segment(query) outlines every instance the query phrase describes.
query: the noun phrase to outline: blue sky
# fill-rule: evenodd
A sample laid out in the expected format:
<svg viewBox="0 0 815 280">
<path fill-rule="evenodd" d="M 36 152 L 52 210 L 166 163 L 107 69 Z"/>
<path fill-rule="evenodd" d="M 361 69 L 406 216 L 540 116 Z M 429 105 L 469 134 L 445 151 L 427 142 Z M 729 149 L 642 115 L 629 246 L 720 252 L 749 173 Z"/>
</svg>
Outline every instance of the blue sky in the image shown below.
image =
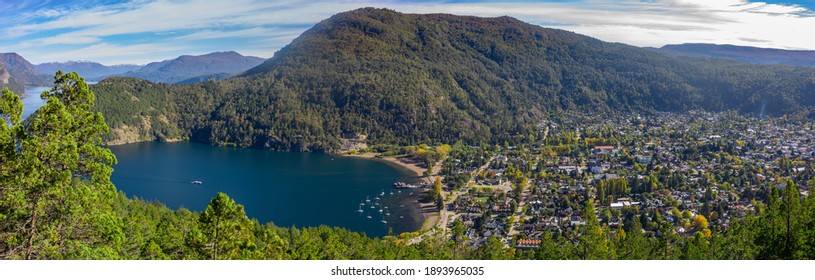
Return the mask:
<svg viewBox="0 0 815 280">
<path fill-rule="evenodd" d="M 654 46 L 691 42 L 730 44 L 789 49 L 815 49 L 815 0 L 782 1 L 710 0 L 645 0 L 605 1 L 599 0 L 505 1 L 475 0 L 433 1 L 427 0 L 405 1 L 315 1 L 293 0 L 271 1 L 241 0 L 218 1 L 206 0 L 132 0 L 54 1 L 0 0 L 0 52 L 17 52 L 34 63 L 76 60 L 90 60 L 109 65 L 127 63 L 141 64 L 173 58 L 185 54 L 202 54 L 217 51 L 234 50 L 246 55 L 268 57 L 319 21 L 337 13 L 363 7 L 384 7 L 407 13 L 444 13 L 493 17 L 508 15 L 533 24 L 569 30 L 608 41 L 640 46 Z"/>
</svg>

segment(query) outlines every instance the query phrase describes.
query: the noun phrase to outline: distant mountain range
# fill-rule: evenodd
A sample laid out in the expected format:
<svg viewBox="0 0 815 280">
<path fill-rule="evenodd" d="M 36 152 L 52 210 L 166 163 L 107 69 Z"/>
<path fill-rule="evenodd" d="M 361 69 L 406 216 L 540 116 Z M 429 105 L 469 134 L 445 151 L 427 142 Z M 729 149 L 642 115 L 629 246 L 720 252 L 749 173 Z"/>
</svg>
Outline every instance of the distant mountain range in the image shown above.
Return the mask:
<svg viewBox="0 0 815 280">
<path fill-rule="evenodd" d="M 38 74 L 53 76 L 57 71 L 61 70 L 64 72 L 78 72 L 84 79 L 91 81 L 97 81 L 109 76 L 117 75 L 140 69 L 143 66 L 130 64 L 107 66 L 96 62 L 84 61 L 71 61 L 67 62 L 52 62 L 35 65 Z"/>
<path fill-rule="evenodd" d="M 153 82 L 174 83 L 188 83 L 213 79 L 219 80 L 233 76 L 258 65 L 263 62 L 263 58 L 242 55 L 233 51 L 217 52 L 198 56 L 186 55 L 173 59 L 150 63 L 144 66 L 134 65 L 122 65 L 106 66 L 99 63 L 84 61 L 77 62 L 73 61 L 61 63 L 55 62 L 36 65 L 36 72 L 42 75 L 53 76 L 58 69 L 67 72 L 77 72 L 87 80 L 96 81 L 112 76 L 134 77 L 148 80 Z"/>
<path fill-rule="evenodd" d="M 687 44 L 671 45 L 664 46 L 661 48 L 648 48 L 662 54 L 675 57 L 681 56 L 729 59 L 752 64 L 779 64 L 810 67 L 815 67 L 815 51 L 773 49 L 742 46 L 692 43 Z"/>
<path fill-rule="evenodd" d="M 259 57 L 245 56 L 233 51 L 226 52 L 218 52 L 197 56 L 186 55 L 173 59 L 150 63 L 138 69 L 117 75 L 119 76 L 132 77 L 145 79 L 153 82 L 176 83 L 183 82 L 189 80 L 206 80 L 210 78 L 220 79 L 241 73 L 262 63 L 264 59 Z"/>
</svg>

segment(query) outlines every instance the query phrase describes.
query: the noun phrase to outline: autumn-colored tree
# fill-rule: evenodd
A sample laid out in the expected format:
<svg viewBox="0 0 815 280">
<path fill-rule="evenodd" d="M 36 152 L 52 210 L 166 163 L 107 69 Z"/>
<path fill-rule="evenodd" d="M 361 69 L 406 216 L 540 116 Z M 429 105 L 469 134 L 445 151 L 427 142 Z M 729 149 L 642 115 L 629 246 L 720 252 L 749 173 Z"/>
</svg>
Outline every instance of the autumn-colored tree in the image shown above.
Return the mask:
<svg viewBox="0 0 815 280">
<path fill-rule="evenodd" d="M 431 193 L 431 195 L 434 201 L 438 199 L 441 195 L 442 191 L 442 186 L 443 188 L 441 177 L 436 177 L 434 181 L 433 190 Z"/>
<path fill-rule="evenodd" d="M 708 229 L 709 225 L 708 220 L 702 215 L 695 215 L 693 219 L 693 224 L 694 228 L 698 231 L 701 231 L 705 229 Z"/>
</svg>

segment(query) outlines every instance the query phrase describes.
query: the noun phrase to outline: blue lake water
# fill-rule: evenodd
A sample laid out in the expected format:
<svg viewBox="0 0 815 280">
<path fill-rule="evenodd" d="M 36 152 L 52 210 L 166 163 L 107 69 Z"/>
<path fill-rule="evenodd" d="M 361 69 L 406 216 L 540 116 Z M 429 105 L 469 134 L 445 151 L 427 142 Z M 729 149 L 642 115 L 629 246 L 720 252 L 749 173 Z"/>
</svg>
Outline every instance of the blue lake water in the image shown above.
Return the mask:
<svg viewBox="0 0 815 280">
<path fill-rule="evenodd" d="M 51 88 L 47 87 L 27 87 L 25 91 L 26 97 L 21 100 L 23 104 L 23 109 L 22 118 L 25 119 L 34 112 L 41 107 L 45 105 L 46 102 L 40 98 L 41 93 Z"/>
<path fill-rule="evenodd" d="M 43 91 L 50 90 L 50 87 L 26 87 L 25 92 L 26 97 L 21 100 L 23 104 L 24 108 L 23 109 L 22 118 L 25 119 L 33 113 L 38 109 L 46 104 L 46 101 L 40 98 Z M 89 85 L 97 83 L 96 81 L 86 81 Z"/>
<path fill-rule="evenodd" d="M 130 197 L 134 196 L 151 201 L 158 201 L 174 209 L 182 207 L 198 211 L 204 210 L 209 201 L 219 192 L 224 192 L 244 206 L 248 216 L 257 219 L 262 223 L 272 222 L 279 226 L 312 226 L 325 225 L 343 227 L 354 231 L 365 232 L 369 236 L 384 236 L 391 230 L 393 234 L 418 230 L 422 221 L 415 208 L 415 197 L 408 196 L 409 190 L 398 191 L 391 188 L 395 181 L 416 182 L 416 178 L 406 169 L 376 160 L 342 157 L 321 153 L 280 152 L 247 149 L 216 147 L 198 143 L 182 142 L 173 143 L 145 142 L 110 147 L 119 161 L 111 178 L 118 189 L 123 191 Z M 191 184 L 200 180 L 202 184 Z M 366 196 L 370 203 L 365 203 Z"/>
</svg>

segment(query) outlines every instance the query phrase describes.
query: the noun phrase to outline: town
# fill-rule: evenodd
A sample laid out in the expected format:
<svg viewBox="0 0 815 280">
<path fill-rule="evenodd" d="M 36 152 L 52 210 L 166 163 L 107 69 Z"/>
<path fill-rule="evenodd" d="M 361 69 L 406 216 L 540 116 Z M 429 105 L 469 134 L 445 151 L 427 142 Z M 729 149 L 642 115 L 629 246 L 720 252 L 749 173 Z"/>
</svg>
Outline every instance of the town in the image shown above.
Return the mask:
<svg viewBox="0 0 815 280">
<path fill-rule="evenodd" d="M 440 217 L 434 221 L 435 228 L 422 234 L 440 230 L 456 241 L 475 249 L 494 237 L 517 250 L 536 249 L 545 238 L 575 240 L 579 237 L 578 228 L 593 221 L 605 229 L 622 232 L 639 231 L 646 236 L 660 237 L 666 234 L 710 236 L 712 232 L 726 230 L 732 221 L 763 210 L 773 187 L 780 193 L 789 185 L 797 188 L 805 198 L 812 187 L 813 125 L 803 120 L 780 118 L 751 118 L 733 113 L 690 112 L 685 114 L 659 113 L 612 118 L 570 115 L 540 123 L 538 131 L 519 137 L 518 144 L 470 146 L 459 143 L 445 149 L 442 159 L 438 175 L 443 177 L 441 191 L 429 188 L 429 200 L 438 201 Z M 419 153 L 411 151 L 414 157 L 430 154 L 426 145 Z M 584 204 L 592 205 L 594 218 L 585 213 Z"/>
</svg>

